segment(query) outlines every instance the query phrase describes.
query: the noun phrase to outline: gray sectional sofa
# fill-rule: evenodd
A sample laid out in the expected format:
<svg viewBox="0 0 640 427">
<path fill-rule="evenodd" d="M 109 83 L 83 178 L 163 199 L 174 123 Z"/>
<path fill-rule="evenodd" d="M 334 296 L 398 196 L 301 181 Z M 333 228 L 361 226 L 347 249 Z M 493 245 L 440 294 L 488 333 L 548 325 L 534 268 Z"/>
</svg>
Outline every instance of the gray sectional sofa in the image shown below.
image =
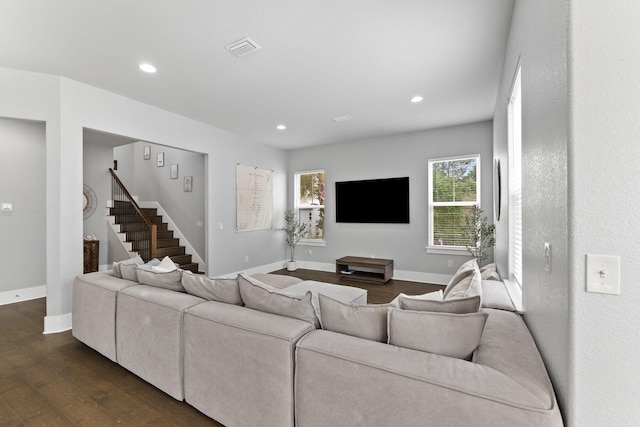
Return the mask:
<svg viewBox="0 0 640 427">
<path fill-rule="evenodd" d="M 503 309 L 509 307 L 501 282 L 486 282 L 483 306 L 504 308 L 482 308 L 488 314 L 484 330 L 471 360 L 464 360 L 396 346 L 318 328 L 309 321 L 246 307 L 238 303 L 226 303 L 182 292 L 142 284 L 115 276 L 110 271 L 79 275 L 73 285 L 73 336 L 178 400 L 182 400 L 226 426 L 425 426 L 559 426 L 563 424 L 552 386 L 541 358 L 528 330 L 518 314 Z M 322 293 L 348 304 L 366 304 L 366 291 L 315 282 L 307 283 L 292 277 L 264 274 L 251 277 L 278 289 L 297 288 L 297 292 L 312 291 L 317 311 L 317 294 Z"/>
</svg>

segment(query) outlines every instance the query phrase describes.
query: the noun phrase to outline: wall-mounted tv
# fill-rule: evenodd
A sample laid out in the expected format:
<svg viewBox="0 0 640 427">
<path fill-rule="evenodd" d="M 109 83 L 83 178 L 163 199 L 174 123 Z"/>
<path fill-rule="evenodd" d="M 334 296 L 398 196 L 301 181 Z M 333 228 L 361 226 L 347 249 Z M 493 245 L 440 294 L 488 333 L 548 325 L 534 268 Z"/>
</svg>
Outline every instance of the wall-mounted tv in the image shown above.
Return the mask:
<svg viewBox="0 0 640 427">
<path fill-rule="evenodd" d="M 409 176 L 408 177 L 394 178 L 339 182 L 335 182 L 336 208 L 336 222 L 343 223 L 409 223 Z"/>
</svg>

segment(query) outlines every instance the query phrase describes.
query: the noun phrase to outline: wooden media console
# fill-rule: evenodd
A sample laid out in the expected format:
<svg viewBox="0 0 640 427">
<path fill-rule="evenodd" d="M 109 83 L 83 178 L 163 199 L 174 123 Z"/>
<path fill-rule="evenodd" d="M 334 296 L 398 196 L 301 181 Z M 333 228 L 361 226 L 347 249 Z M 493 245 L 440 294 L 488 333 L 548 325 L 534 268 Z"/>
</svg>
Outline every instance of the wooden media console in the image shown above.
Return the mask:
<svg viewBox="0 0 640 427">
<path fill-rule="evenodd" d="M 392 278 L 394 269 L 393 264 L 393 260 L 387 259 L 370 258 L 351 256 L 347 256 L 336 260 L 336 272 L 340 280 L 351 281 L 355 281 L 384 284 Z"/>
</svg>

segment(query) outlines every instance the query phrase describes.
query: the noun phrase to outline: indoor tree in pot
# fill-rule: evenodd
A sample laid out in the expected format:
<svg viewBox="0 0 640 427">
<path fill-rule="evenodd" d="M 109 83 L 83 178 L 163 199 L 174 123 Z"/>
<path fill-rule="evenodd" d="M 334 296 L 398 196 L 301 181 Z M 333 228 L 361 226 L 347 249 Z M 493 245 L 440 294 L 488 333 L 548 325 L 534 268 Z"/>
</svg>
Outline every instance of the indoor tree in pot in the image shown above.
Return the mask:
<svg viewBox="0 0 640 427">
<path fill-rule="evenodd" d="M 304 234 L 307 228 L 307 224 L 301 223 L 293 209 L 287 209 L 284 215 L 285 223 L 285 227 L 280 230 L 287 232 L 287 244 L 290 249 L 290 259 L 287 264 L 287 270 L 294 271 L 298 268 L 295 261 L 295 247 Z"/>
<path fill-rule="evenodd" d="M 495 245 L 495 224 L 489 224 L 486 216 L 482 216 L 483 210 L 476 205 L 473 209 L 471 213 L 465 216 L 465 228 L 462 236 L 469 241 L 476 244 L 470 245 L 466 245 L 467 249 L 473 257 L 477 260 L 478 266 L 489 257 L 486 251 Z"/>
</svg>

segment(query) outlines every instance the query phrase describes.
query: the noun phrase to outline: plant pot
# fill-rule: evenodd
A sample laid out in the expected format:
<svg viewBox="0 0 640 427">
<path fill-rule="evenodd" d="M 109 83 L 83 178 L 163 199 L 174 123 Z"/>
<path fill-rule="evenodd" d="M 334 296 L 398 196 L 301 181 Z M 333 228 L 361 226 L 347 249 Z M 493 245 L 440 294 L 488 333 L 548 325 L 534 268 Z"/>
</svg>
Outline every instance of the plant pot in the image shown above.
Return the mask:
<svg viewBox="0 0 640 427">
<path fill-rule="evenodd" d="M 297 270 L 297 266 L 296 261 L 288 261 L 287 264 L 287 270 L 290 271 L 295 271 Z"/>
</svg>

